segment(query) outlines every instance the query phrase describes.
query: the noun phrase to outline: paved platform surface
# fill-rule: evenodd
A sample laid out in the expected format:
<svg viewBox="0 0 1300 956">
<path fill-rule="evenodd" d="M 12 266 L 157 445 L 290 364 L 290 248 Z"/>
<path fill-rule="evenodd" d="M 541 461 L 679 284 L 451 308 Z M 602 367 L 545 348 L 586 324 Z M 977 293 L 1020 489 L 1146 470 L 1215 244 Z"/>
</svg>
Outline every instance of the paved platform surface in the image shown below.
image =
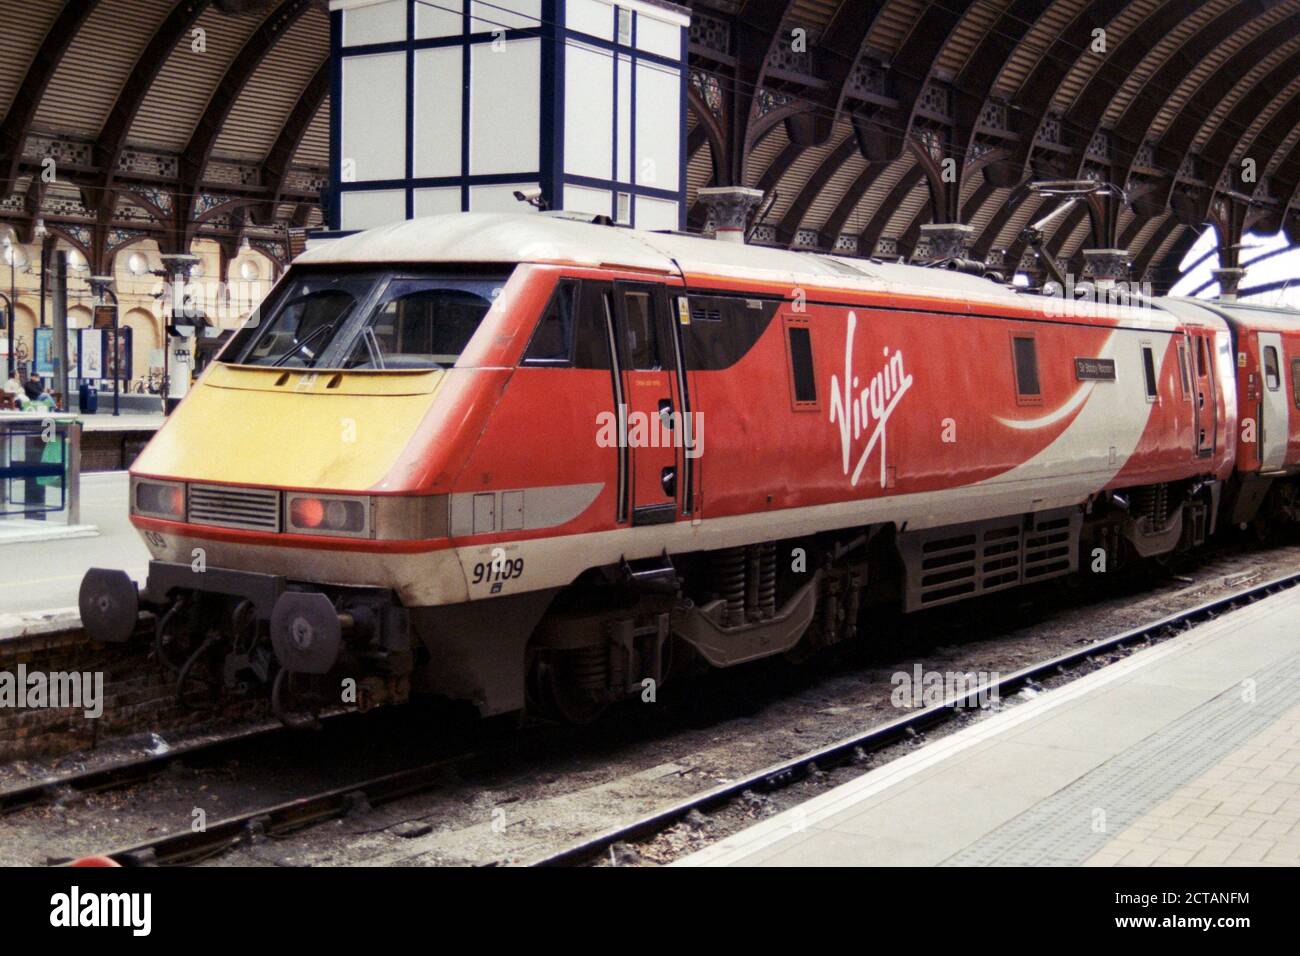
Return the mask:
<svg viewBox="0 0 1300 956">
<path fill-rule="evenodd" d="M 1256 603 L 965 728 L 680 861 L 676 865 L 936 865 L 981 866 L 1004 865 L 1300 865 L 1300 588 Z"/>
<path fill-rule="evenodd" d="M 128 477 L 126 472 L 84 473 L 81 478 L 81 523 L 98 530 L 98 535 L 38 541 L 16 540 L 0 544 L 0 615 L 22 612 L 75 607 L 80 581 L 88 567 L 99 566 L 124 569 L 140 580 L 146 571 L 149 558 L 148 551 L 128 520 Z M 60 515 L 51 517 L 51 531 L 66 528 Z M 36 522 L 22 521 L 24 527 Z"/>
<path fill-rule="evenodd" d="M 26 519 L 19 517 L 8 517 L 0 518 L 0 545 L 37 542 L 70 538 L 80 538 L 97 536 L 99 532 L 96 526 L 84 523 L 72 525 L 64 522 L 65 513 L 53 513 L 46 520 Z"/>
<path fill-rule="evenodd" d="M 117 416 L 112 415 L 111 406 L 106 410 L 101 406 L 99 413 L 82 415 L 76 412 L 69 413 L 59 412 L 58 416 L 70 415 L 80 420 L 85 431 L 156 431 L 163 424 L 165 417 L 161 411 L 155 413 L 123 412 Z M 6 410 L 0 412 L 0 422 L 5 418 L 40 418 L 32 413 Z"/>
<path fill-rule="evenodd" d="M 79 416 L 86 431 L 156 431 L 163 424 L 165 417 L 161 411 L 156 413 L 130 413 L 124 412 L 117 416 L 111 414 L 111 400 L 107 412 L 102 404 L 98 413 Z"/>
</svg>

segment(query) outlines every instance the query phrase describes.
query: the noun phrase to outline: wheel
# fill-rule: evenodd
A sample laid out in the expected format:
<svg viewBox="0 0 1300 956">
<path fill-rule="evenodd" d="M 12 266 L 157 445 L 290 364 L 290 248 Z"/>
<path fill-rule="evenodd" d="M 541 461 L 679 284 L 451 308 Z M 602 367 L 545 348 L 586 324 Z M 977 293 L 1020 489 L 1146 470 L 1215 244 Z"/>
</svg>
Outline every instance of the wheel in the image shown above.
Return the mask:
<svg viewBox="0 0 1300 956">
<path fill-rule="evenodd" d="M 1275 489 L 1270 489 L 1247 528 L 1247 534 L 1251 542 L 1262 549 L 1277 545 L 1284 518 Z"/>
<path fill-rule="evenodd" d="M 544 714 L 565 723 L 580 725 L 591 723 L 603 714 L 610 704 L 609 696 L 604 693 L 606 674 L 605 649 L 602 645 L 575 650 L 547 651 L 539 654 L 534 664 L 532 678 L 533 692 L 531 696 Z"/>
</svg>

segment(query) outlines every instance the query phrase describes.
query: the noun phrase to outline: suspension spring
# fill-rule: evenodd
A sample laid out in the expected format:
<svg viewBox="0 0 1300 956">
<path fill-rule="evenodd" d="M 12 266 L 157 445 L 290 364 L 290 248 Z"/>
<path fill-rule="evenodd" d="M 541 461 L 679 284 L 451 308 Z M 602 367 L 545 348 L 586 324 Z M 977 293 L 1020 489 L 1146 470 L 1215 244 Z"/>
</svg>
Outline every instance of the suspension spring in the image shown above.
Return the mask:
<svg viewBox="0 0 1300 956">
<path fill-rule="evenodd" d="M 711 568 L 712 588 L 719 598 L 726 602 L 724 624 L 734 626 L 744 622 L 745 606 L 746 556 L 744 548 L 739 547 L 720 551 L 714 558 Z"/>
<path fill-rule="evenodd" d="M 745 548 L 745 565 L 746 569 L 745 590 L 745 620 L 750 621 L 758 620 L 760 615 L 759 604 L 760 577 L 761 571 L 761 559 L 759 546 L 752 545 Z"/>
<path fill-rule="evenodd" d="M 760 554 L 759 597 L 759 610 L 761 618 L 769 619 L 775 616 L 776 610 L 776 542 L 767 542 L 758 546 Z"/>
<path fill-rule="evenodd" d="M 1155 488 L 1152 518 L 1153 528 L 1164 528 L 1168 520 L 1169 489 L 1168 484 L 1162 483 Z"/>
<path fill-rule="evenodd" d="M 566 664 L 569 674 L 575 686 L 594 695 L 602 695 L 609 684 L 608 650 L 605 645 L 596 644 L 565 652 Z"/>
</svg>

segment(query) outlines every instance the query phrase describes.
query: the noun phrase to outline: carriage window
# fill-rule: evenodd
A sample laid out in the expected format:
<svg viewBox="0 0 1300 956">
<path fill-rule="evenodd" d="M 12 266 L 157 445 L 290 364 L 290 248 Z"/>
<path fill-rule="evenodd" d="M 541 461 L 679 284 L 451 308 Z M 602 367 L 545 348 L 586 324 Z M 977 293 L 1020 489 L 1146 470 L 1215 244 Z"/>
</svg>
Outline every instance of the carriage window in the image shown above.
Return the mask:
<svg viewBox="0 0 1300 956">
<path fill-rule="evenodd" d="M 1036 342 L 1032 336 L 1013 336 L 1013 351 L 1018 398 L 1025 400 L 1037 400 L 1041 398 L 1041 390 L 1036 352 Z"/>
<path fill-rule="evenodd" d="M 1293 400 L 1297 408 L 1300 408 L 1300 359 L 1293 359 L 1291 365 Z"/>
<path fill-rule="evenodd" d="M 1179 341 L 1177 348 L 1180 371 L 1180 383 L 1183 396 L 1188 400 L 1191 396 L 1191 388 L 1189 378 L 1189 371 L 1185 343 Z"/>
<path fill-rule="evenodd" d="M 657 370 L 661 368 L 658 344 L 658 332 L 655 320 L 654 300 L 649 292 L 633 291 L 626 291 L 624 295 L 631 360 L 631 367 L 638 370 Z"/>
<path fill-rule="evenodd" d="M 1197 372 L 1198 376 L 1206 376 L 1205 338 L 1199 336 L 1197 338 Z"/>
<path fill-rule="evenodd" d="M 1280 372 L 1278 354 L 1276 348 L 1272 346 L 1266 346 L 1263 351 L 1264 363 L 1264 374 L 1266 387 L 1271 391 L 1277 391 L 1280 386 Z"/>
<path fill-rule="evenodd" d="M 792 325 L 787 328 L 795 400 L 796 404 L 816 404 L 817 398 L 810 330 L 806 325 Z"/>
<path fill-rule="evenodd" d="M 572 348 L 577 281 L 571 280 L 562 280 L 557 287 L 534 333 L 525 356 L 525 365 L 569 365 Z"/>
<path fill-rule="evenodd" d="M 351 369 L 434 369 L 450 367 L 456 363 L 492 304 L 494 290 L 500 287 L 500 281 L 428 279 L 394 279 L 385 291 L 378 309 L 365 325 L 344 367 Z"/>
<path fill-rule="evenodd" d="M 1147 401 L 1155 401 L 1158 394 L 1158 387 L 1153 348 L 1148 345 L 1142 345 L 1142 352 L 1143 366 Z"/>
</svg>

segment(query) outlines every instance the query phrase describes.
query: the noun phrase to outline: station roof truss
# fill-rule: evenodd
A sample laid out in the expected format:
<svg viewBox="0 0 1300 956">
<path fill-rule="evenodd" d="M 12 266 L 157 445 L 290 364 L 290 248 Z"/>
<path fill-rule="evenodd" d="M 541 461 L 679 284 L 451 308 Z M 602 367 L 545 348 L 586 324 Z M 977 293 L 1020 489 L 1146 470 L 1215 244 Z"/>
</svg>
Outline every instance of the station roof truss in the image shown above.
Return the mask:
<svg viewBox="0 0 1300 956">
<path fill-rule="evenodd" d="M 304 229 L 321 223 L 320 196 L 328 182 L 329 16 L 326 2 L 312 0 L 3 0 L 0 65 L 0 221 L 10 224 L 23 242 L 32 242 L 41 223 L 51 239 L 62 239 L 85 256 L 93 272 L 106 273 L 115 254 L 143 239 L 154 239 L 163 253 L 188 251 L 195 237 L 215 238 L 228 262 L 245 241 L 283 266 L 299 247 Z"/>
<path fill-rule="evenodd" d="M 1088 274 L 1084 249 L 1126 249 L 1133 279 L 1168 288 L 1183 254 L 1207 226 L 1219 230 L 1221 267 L 1236 267 L 1236 248 L 1247 231 L 1300 230 L 1300 0 L 692 0 L 687 155 L 689 226 L 708 226 L 697 191 L 707 185 L 744 185 L 768 194 L 750 240 L 759 244 L 855 256 L 926 258 L 926 223 L 967 224 L 969 255 L 1012 271 L 1039 271 L 1022 230 L 1066 199 L 1032 191 L 1032 181 L 1091 179 L 1118 187 L 1076 203 L 1045 231 L 1045 248 L 1078 276 Z M 244 239 L 282 263 L 294 253 L 304 229 L 321 224 L 320 196 L 328 181 L 329 21 L 325 0 L 3 0 L 0 63 L 0 218 L 30 242 L 37 222 L 84 253 L 94 271 L 105 272 L 117 251 L 150 237 L 165 251 L 185 251 L 197 236 L 214 237 L 231 256 Z"/>
<path fill-rule="evenodd" d="M 1129 278 L 1167 290 L 1186 251 L 1207 226 L 1219 230 L 1220 267 L 1233 268 L 1243 233 L 1285 230 L 1291 243 L 1300 237 L 1300 215 L 1294 207 L 1300 187 L 1300 0 L 695 0 L 691 5 L 688 165 L 691 228 L 706 227 L 707 211 L 693 197 L 702 185 L 743 185 L 763 190 L 767 212 L 753 227 L 752 242 L 862 256 L 927 258 L 925 223 L 967 224 L 968 255 L 1005 269 L 1042 274 L 1023 236 L 1025 227 L 1069 199 L 1035 192 L 1028 184 L 1045 180 L 1092 180 L 1117 187 L 1077 202 L 1044 231 L 1044 247 L 1076 276 L 1090 275 L 1085 249 L 1128 251 Z"/>
</svg>

